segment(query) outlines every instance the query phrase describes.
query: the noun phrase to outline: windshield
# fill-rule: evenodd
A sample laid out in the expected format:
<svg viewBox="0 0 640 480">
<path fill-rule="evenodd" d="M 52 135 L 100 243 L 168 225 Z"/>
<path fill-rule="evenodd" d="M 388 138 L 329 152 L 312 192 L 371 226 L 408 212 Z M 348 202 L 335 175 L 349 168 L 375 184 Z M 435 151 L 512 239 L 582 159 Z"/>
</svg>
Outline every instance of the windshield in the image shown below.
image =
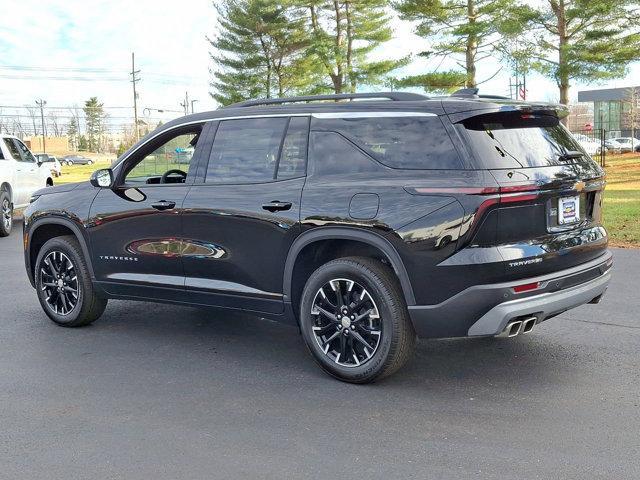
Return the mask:
<svg viewBox="0 0 640 480">
<path fill-rule="evenodd" d="M 592 162 L 580 144 L 560 122 L 557 117 L 549 115 L 537 115 L 520 112 L 501 112 L 476 116 L 463 122 L 463 127 L 483 168 L 512 168 L 550 166 L 571 163 L 588 163 Z"/>
</svg>

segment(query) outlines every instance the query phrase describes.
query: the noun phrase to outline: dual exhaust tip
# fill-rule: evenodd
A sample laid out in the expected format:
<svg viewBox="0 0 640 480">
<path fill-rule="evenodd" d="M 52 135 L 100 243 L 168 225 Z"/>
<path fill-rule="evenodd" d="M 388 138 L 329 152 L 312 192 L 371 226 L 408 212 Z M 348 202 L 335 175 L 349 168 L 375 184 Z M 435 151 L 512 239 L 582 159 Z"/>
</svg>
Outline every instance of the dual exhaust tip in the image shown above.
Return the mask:
<svg viewBox="0 0 640 480">
<path fill-rule="evenodd" d="M 503 331 L 499 336 L 504 337 L 510 338 L 515 337 L 521 334 L 525 334 L 531 332 L 537 321 L 537 317 L 530 317 L 526 318 L 509 322 Z"/>
</svg>

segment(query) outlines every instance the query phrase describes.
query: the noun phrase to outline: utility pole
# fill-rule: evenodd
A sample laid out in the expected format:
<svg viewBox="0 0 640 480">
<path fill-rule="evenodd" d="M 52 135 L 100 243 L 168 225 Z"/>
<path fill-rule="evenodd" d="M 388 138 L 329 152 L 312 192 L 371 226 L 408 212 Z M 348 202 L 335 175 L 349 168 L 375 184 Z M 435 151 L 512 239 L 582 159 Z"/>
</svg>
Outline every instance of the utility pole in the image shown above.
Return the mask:
<svg viewBox="0 0 640 480">
<path fill-rule="evenodd" d="M 139 139 L 139 135 L 137 107 L 137 101 L 136 82 L 141 80 L 137 76 L 138 73 L 140 73 L 140 70 L 135 70 L 135 57 L 133 51 L 131 55 L 132 63 L 132 70 L 130 73 L 131 77 L 132 75 L 133 93 L 134 117 L 134 126 L 135 138 L 137 142 Z"/>
<path fill-rule="evenodd" d="M 43 109 L 44 105 L 46 105 L 46 101 L 42 99 L 38 100 L 35 101 L 36 105 L 38 105 L 40 109 L 42 126 L 42 133 L 43 149 L 43 153 L 46 153 L 46 144 L 45 137 L 46 135 L 44 118 Z"/>
<path fill-rule="evenodd" d="M 189 113 L 189 105 L 188 92 L 185 92 L 185 97 L 183 102 L 179 104 L 182 106 L 184 111 L 184 115 L 188 115 Z"/>
<path fill-rule="evenodd" d="M 198 101 L 197 99 L 193 99 L 193 101 L 192 99 L 190 103 L 191 105 L 191 112 L 193 115 L 194 111 L 194 103 Z"/>
</svg>

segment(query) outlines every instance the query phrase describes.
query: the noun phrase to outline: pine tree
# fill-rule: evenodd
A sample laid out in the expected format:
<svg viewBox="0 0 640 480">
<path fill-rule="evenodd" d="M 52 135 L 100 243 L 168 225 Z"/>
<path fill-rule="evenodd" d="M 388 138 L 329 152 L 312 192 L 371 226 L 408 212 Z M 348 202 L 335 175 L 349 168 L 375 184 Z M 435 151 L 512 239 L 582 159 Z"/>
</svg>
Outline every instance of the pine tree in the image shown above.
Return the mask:
<svg viewBox="0 0 640 480">
<path fill-rule="evenodd" d="M 86 101 L 83 110 L 85 114 L 87 150 L 95 152 L 99 150 L 100 144 L 100 137 L 103 131 L 103 126 L 105 114 L 102 103 L 99 103 L 97 97 L 92 97 Z"/>
<path fill-rule="evenodd" d="M 406 64 L 409 58 L 393 60 L 387 59 L 372 62 L 369 58 L 370 53 L 392 37 L 392 31 L 389 26 L 390 19 L 386 9 L 389 2 L 378 0 L 345 0 L 341 1 L 313 0 L 300 0 L 295 3 L 306 10 L 311 32 L 311 45 L 308 52 L 317 58 L 324 72 L 330 78 L 332 90 L 336 93 L 355 92 L 358 85 L 373 85 L 384 84 L 389 73 Z"/>
<path fill-rule="evenodd" d="M 69 122 L 67 128 L 67 136 L 71 145 L 73 151 L 78 149 L 78 125 L 76 119 L 74 115 Z"/>
<path fill-rule="evenodd" d="M 220 30 L 215 39 L 208 39 L 214 51 L 211 56 L 216 65 L 211 84 L 213 99 L 224 105 L 249 98 L 278 96 L 303 92 L 311 88 L 314 69 L 305 55 L 309 40 L 299 8 L 287 3 L 278 3 L 268 0 L 226 0 L 216 5 Z"/>
<path fill-rule="evenodd" d="M 433 51 L 422 52 L 420 56 L 429 57 L 452 56 L 464 72 L 464 77 L 456 70 L 426 74 L 413 80 L 418 84 L 435 85 L 435 90 L 442 90 L 446 81 L 456 82 L 449 89 L 459 86 L 474 87 L 478 86 L 477 71 L 477 64 L 483 60 L 491 57 L 502 37 L 502 29 L 510 29 L 512 34 L 519 22 L 514 22 L 514 9 L 512 0 L 399 0 L 394 4 L 403 19 L 419 22 L 415 33 L 423 37 L 436 40 Z"/>
<path fill-rule="evenodd" d="M 626 74 L 629 63 L 640 59 L 640 6 L 637 1 L 623 0 L 543 0 L 532 6 L 523 3 L 520 16 L 521 22 L 527 24 L 531 32 L 522 40 L 535 48 L 533 68 L 556 81 L 559 89 L 560 102 L 566 105 L 569 101 L 569 91 L 572 81 L 577 80 L 589 82 L 621 77 Z"/>
</svg>

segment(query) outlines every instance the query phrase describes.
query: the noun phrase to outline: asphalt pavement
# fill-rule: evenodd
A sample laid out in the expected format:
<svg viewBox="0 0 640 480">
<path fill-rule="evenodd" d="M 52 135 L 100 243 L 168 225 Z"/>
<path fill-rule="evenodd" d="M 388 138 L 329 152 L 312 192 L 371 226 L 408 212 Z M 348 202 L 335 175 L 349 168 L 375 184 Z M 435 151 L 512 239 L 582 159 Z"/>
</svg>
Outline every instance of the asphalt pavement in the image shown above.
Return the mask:
<svg viewBox="0 0 640 480">
<path fill-rule="evenodd" d="M 103 317 L 89 328 L 73 329 L 58 328 L 44 316 L 24 271 L 19 223 L 11 237 L 0 240 L 0 479 L 165 479 L 270 478 L 445 479 L 640 479 L 640 250 L 615 250 L 613 282 L 601 304 L 581 307 L 536 327 L 531 334 L 513 339 L 420 341 L 413 361 L 393 376 L 374 385 L 358 386 L 342 383 L 325 375 L 310 358 L 296 329 L 245 315 L 145 303 L 111 301 Z"/>
</svg>

